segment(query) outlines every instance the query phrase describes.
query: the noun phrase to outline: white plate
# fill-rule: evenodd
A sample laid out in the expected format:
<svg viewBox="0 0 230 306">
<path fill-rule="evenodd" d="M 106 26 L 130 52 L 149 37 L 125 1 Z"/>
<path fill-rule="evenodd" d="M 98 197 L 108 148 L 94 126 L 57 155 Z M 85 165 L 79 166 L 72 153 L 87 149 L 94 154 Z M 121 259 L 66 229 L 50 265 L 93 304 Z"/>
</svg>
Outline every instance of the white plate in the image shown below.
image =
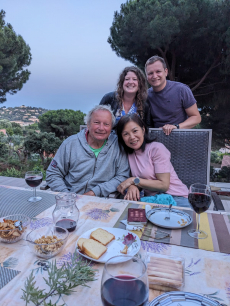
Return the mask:
<svg viewBox="0 0 230 306">
<path fill-rule="evenodd" d="M 194 293 L 186 292 L 180 292 L 177 291 L 173 292 L 168 292 L 161 295 L 156 298 L 149 303 L 149 306 L 200 306 L 221 306 L 221 304 L 217 301 L 215 301 L 204 296 L 199 295 Z"/>
<path fill-rule="evenodd" d="M 170 219 L 165 219 L 169 214 L 169 208 L 154 208 L 146 212 L 146 218 L 154 224 L 161 227 L 172 229 L 178 229 L 183 228 L 187 226 L 192 223 L 192 219 L 190 215 L 182 211 L 172 208 L 170 212 Z M 183 219 L 184 221 L 181 220 Z"/>
<path fill-rule="evenodd" d="M 124 260 L 121 261 L 126 261 L 127 259 L 125 254 L 120 253 L 120 251 L 124 249 L 125 245 L 125 244 L 121 243 L 124 241 L 124 237 L 129 234 L 131 234 L 135 237 L 135 241 L 128 247 L 127 255 L 132 256 L 136 255 L 140 249 L 141 245 L 141 243 L 139 237 L 130 231 L 125 230 L 117 228 L 103 227 L 99 227 L 102 229 L 106 230 L 115 236 L 115 240 L 113 240 L 105 247 L 107 247 L 107 251 L 97 260 L 93 259 L 85 254 L 81 253 L 77 246 L 77 243 L 80 238 L 85 238 L 89 239 L 90 237 L 91 232 L 92 232 L 98 228 L 94 228 L 86 232 L 79 237 L 76 243 L 76 248 L 78 253 L 87 258 L 96 262 L 104 263 L 113 256 L 122 255 L 124 256 Z"/>
</svg>

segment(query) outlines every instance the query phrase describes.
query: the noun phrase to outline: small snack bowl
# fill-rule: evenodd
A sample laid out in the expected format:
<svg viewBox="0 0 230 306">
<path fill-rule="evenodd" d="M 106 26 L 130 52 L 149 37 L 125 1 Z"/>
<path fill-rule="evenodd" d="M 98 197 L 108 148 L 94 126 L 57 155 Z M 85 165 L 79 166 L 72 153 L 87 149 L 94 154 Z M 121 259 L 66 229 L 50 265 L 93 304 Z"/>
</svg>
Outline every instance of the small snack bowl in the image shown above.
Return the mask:
<svg viewBox="0 0 230 306">
<path fill-rule="evenodd" d="M 30 218 L 25 215 L 21 214 L 13 214 L 15 215 L 11 215 L 0 218 L 0 240 L 1 242 L 10 243 L 14 243 L 26 237 L 28 227 L 29 227 L 31 220 Z"/>
<path fill-rule="evenodd" d="M 48 259 L 55 256 L 62 251 L 66 244 L 69 235 L 68 231 L 64 228 L 56 226 L 44 226 L 46 227 L 39 228 L 32 231 L 27 235 L 26 239 L 30 248 L 33 253 L 39 257 L 43 258 Z"/>
</svg>

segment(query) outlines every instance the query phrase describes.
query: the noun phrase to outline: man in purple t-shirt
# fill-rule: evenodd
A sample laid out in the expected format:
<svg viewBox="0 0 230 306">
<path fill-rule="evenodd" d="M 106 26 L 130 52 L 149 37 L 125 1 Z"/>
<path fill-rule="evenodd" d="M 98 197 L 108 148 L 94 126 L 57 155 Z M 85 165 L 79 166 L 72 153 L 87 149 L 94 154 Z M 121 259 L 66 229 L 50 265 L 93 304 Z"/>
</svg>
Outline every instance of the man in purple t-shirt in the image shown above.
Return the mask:
<svg viewBox="0 0 230 306">
<path fill-rule="evenodd" d="M 158 56 L 154 56 L 146 61 L 145 68 L 147 79 L 151 87 L 148 91 L 147 106 L 150 110 L 146 113 L 145 120 L 148 127 L 153 127 L 157 128 L 162 127 L 165 134 L 169 135 L 173 129 L 181 128 L 185 129 L 189 129 L 201 122 L 201 117 L 199 113 L 195 99 L 190 89 L 187 85 L 177 82 L 166 80 L 168 72 L 164 59 Z"/>
</svg>

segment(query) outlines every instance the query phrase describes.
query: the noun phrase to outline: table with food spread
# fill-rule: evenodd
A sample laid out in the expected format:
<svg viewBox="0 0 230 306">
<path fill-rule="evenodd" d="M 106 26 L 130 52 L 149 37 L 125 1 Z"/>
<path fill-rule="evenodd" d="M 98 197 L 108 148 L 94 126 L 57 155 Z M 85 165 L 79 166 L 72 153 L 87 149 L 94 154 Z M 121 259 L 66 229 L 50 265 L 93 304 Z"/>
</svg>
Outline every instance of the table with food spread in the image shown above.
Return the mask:
<svg viewBox="0 0 230 306">
<path fill-rule="evenodd" d="M 145 262 L 148 266 L 149 288 L 149 301 L 156 300 L 149 305 L 189 305 L 182 302 L 189 299 L 196 301 L 197 305 L 230 305 L 230 217 L 229 213 L 211 211 L 201 214 L 200 228 L 208 234 L 208 239 L 196 240 L 191 237 L 187 233 L 189 229 L 196 227 L 196 220 L 194 211 L 185 208 L 173 207 L 170 213 L 177 218 L 177 225 L 171 226 L 159 226 L 154 220 L 141 228 L 127 226 L 128 209 L 145 209 L 145 203 L 108 198 L 102 198 L 78 195 L 76 199 L 76 205 L 79 211 L 76 220 L 68 219 L 57 221 L 66 206 L 61 204 L 57 207 L 55 197 L 59 193 L 44 191 L 37 192 L 43 198 L 41 202 L 32 203 L 27 201 L 30 191 L 26 189 L 6 186 L 1 185 L 0 190 L 1 194 L 0 205 L 1 224 L 0 233 L 0 305 L 45 305 L 44 303 L 30 301 L 26 304 L 25 297 L 28 292 L 28 283 L 36 282 L 35 287 L 45 291 L 49 290 L 49 285 L 44 279 L 49 279 L 49 272 L 55 264 L 58 270 L 64 266 L 72 268 L 73 260 L 77 263 L 82 261 L 94 272 L 93 281 L 89 281 L 84 286 L 78 285 L 67 295 L 62 293 L 51 295 L 46 301 L 47 305 L 102 305 L 101 296 L 101 279 L 105 262 L 110 258 L 117 255 L 128 256 L 135 256 Z M 83 247 L 96 230 L 94 243 L 101 234 L 97 229 L 108 231 L 111 236 L 105 250 L 99 248 L 95 254 L 100 258 L 91 260 L 90 253 L 85 252 Z M 168 206 L 150 204 L 149 220 L 159 213 L 168 215 Z M 18 215 L 25 215 L 30 221 L 24 219 L 24 227 L 14 223 Z M 67 230 L 59 230 L 67 224 Z M 203 302 L 198 299 L 203 296 Z M 27 290 L 24 289 L 27 281 Z M 88 250 L 93 246 L 89 245 Z M 170 278 L 168 282 L 164 280 Z"/>
</svg>

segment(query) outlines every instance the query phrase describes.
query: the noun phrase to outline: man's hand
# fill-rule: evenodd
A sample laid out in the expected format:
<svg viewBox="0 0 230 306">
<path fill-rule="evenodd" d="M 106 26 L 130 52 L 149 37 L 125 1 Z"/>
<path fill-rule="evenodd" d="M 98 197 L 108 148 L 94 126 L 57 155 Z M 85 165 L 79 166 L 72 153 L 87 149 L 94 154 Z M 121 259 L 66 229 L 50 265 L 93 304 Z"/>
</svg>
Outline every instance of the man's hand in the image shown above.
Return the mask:
<svg viewBox="0 0 230 306">
<path fill-rule="evenodd" d="M 128 189 L 128 190 L 124 198 L 126 200 L 139 201 L 140 197 L 140 192 L 138 188 L 134 185 L 131 185 Z"/>
<path fill-rule="evenodd" d="M 176 129 L 178 128 L 174 125 L 167 124 L 162 127 L 160 128 L 162 128 L 164 133 L 167 135 L 168 135 L 173 131 L 171 130 Z"/>
<path fill-rule="evenodd" d="M 117 189 L 120 193 L 124 195 L 125 190 L 131 186 L 132 185 L 134 185 L 134 178 L 132 177 L 130 178 L 129 178 L 120 184 L 117 188 Z"/>
<path fill-rule="evenodd" d="M 83 195 L 94 196 L 95 196 L 94 192 L 92 191 L 88 191 L 88 192 L 83 194 Z"/>
</svg>

